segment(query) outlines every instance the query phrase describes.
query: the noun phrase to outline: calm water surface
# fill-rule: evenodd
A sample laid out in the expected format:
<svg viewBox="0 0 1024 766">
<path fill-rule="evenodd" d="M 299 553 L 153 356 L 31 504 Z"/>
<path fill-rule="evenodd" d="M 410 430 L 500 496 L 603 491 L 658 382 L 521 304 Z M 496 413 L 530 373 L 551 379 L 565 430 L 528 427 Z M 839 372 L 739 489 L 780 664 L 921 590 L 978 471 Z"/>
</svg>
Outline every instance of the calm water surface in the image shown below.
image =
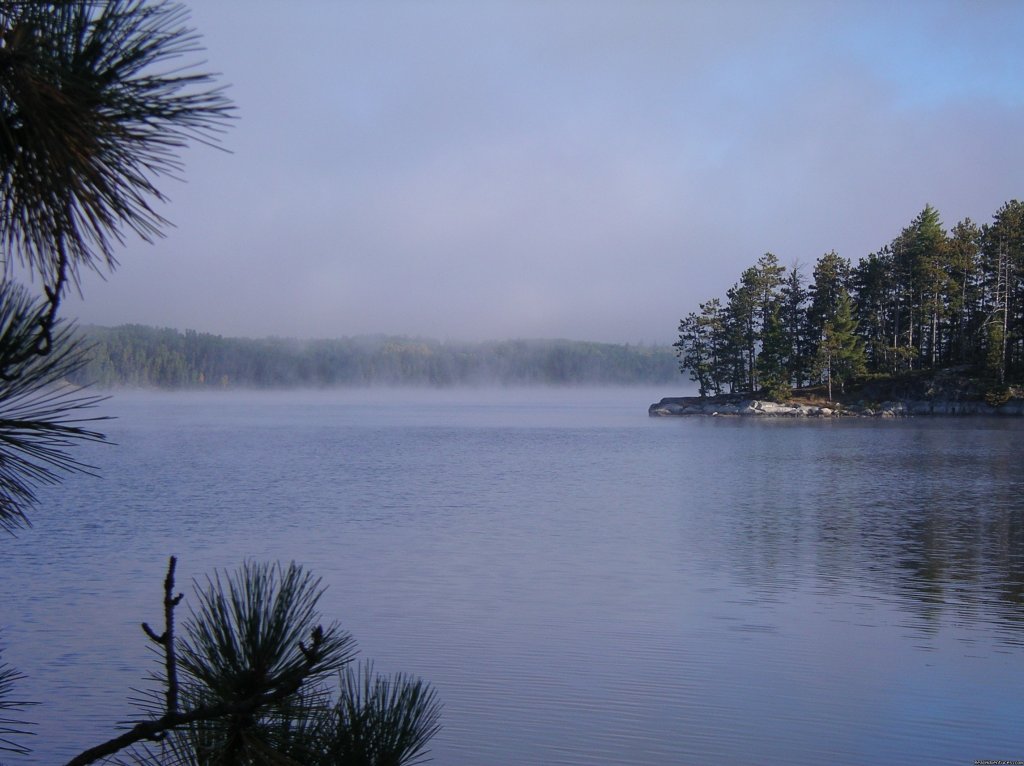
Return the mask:
<svg viewBox="0 0 1024 766">
<path fill-rule="evenodd" d="M 180 582 L 251 558 L 302 562 L 329 584 L 322 611 L 341 620 L 381 671 L 414 673 L 432 681 L 444 703 L 443 732 L 433 741 L 434 762 L 451 766 L 557 764 L 970 764 L 977 759 L 1024 759 L 1024 423 L 985 419 L 813 422 L 647 418 L 646 405 L 671 391 L 512 391 L 179 395 L 119 395 L 105 406 L 112 445 L 79 450 L 104 478 L 77 477 L 46 493 L 32 529 L 0 543 L 0 620 L 6 659 L 30 676 L 22 695 L 39 700 L 34 757 L 9 763 L 56 763 L 110 735 L 155 664 L 137 624 L 160 621 L 161 582 L 169 553 L 180 555 Z"/>
</svg>

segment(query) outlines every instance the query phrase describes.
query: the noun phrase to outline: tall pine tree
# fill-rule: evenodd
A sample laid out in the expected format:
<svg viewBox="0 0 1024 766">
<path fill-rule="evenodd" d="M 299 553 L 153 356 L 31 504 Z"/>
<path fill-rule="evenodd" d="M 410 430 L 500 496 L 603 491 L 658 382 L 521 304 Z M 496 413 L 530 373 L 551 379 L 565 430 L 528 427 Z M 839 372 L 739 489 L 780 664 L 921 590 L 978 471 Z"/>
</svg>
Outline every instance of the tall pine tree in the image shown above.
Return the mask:
<svg viewBox="0 0 1024 766">
<path fill-rule="evenodd" d="M 816 360 L 816 367 L 828 384 L 828 397 L 831 401 L 833 394 L 833 382 L 837 383 L 841 391 L 845 391 L 845 384 L 854 378 L 864 374 L 866 370 L 864 346 L 857 332 L 857 322 L 854 316 L 853 303 L 848 293 L 844 290 L 840 293 L 836 312 L 832 319 L 826 321 L 822 339 L 819 345 Z"/>
</svg>

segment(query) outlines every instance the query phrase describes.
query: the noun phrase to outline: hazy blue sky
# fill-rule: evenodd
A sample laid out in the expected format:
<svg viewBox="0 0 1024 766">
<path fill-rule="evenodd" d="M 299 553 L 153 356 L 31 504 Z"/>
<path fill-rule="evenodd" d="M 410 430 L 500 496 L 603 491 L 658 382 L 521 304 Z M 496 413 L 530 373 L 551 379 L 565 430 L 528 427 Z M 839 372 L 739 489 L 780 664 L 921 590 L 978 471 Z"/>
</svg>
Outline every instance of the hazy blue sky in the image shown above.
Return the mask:
<svg viewBox="0 0 1024 766">
<path fill-rule="evenodd" d="M 84 280 L 85 302 L 69 301 L 68 313 L 97 324 L 136 322 L 236 335 L 323 337 L 379 332 L 457 339 L 536 337 L 658 342 L 673 341 L 679 316 L 726 289 L 765 250 L 808 265 L 831 248 L 854 261 L 886 243 L 929 202 L 940 210 L 947 228 L 965 216 L 984 223 L 1005 200 L 1024 196 L 1024 3 L 1014 0 L 891 2 L 684 2 L 573 0 L 307 1 L 191 0 L 192 21 L 203 35 L 209 69 L 221 72 L 240 113 L 221 153 L 200 147 L 187 152 L 186 183 L 164 182 L 172 202 L 161 211 L 177 225 L 156 246 L 129 243 L 113 276 Z"/>
</svg>

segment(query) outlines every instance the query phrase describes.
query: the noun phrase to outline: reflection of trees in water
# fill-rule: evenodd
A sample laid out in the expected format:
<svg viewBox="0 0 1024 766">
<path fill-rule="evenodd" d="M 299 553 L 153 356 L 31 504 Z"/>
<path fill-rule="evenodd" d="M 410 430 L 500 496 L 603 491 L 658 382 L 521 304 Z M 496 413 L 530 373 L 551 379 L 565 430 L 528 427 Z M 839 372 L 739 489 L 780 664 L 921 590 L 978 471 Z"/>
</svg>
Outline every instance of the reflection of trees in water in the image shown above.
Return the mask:
<svg viewBox="0 0 1024 766">
<path fill-rule="evenodd" d="M 997 464 L 986 467 L 982 483 L 970 482 L 951 494 L 938 485 L 929 492 L 919 492 L 918 505 L 903 512 L 893 511 L 888 535 L 896 566 L 894 585 L 907 604 L 923 617 L 935 616 L 950 610 L 968 619 L 1024 625 L 1024 499 L 1008 465 Z"/>
<path fill-rule="evenodd" d="M 1024 563 L 1020 557 L 1024 547 L 1024 521 L 1021 508 L 1013 508 L 1008 504 L 1019 497 L 993 498 L 993 507 L 976 509 L 976 519 L 959 517 L 951 523 L 952 533 L 942 526 L 945 520 L 930 518 L 917 534 L 915 556 L 908 561 L 918 579 L 930 576 L 949 592 L 949 600 L 957 599 L 972 605 L 1004 605 L 1000 618 L 1024 624 Z"/>
<path fill-rule="evenodd" d="M 725 558 L 732 573 L 749 587 L 767 593 L 810 587 L 822 594 L 856 598 L 859 594 L 898 598 L 898 606 L 919 620 L 915 627 L 931 633 L 952 616 L 961 624 L 997 624 L 1011 632 L 1000 631 L 999 642 L 1024 643 L 1024 635 L 1017 632 L 1024 624 L 1024 504 L 1019 463 L 1011 440 L 1001 450 L 999 434 L 984 434 L 996 444 L 972 454 L 947 433 L 924 431 L 924 438 L 942 438 L 945 449 L 929 443 L 917 455 L 881 450 L 878 455 L 822 455 L 813 464 L 785 472 L 773 460 L 744 478 L 757 486 L 755 493 L 737 497 L 738 504 L 718 517 L 720 540 L 730 552 Z"/>
</svg>

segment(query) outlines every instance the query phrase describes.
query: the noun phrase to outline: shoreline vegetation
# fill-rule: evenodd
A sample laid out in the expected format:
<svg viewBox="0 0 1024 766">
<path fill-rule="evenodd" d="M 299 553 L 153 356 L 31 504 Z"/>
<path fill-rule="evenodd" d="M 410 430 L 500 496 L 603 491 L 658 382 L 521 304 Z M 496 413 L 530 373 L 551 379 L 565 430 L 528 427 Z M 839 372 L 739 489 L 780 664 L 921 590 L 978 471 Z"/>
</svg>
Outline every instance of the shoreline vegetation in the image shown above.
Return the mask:
<svg viewBox="0 0 1024 766">
<path fill-rule="evenodd" d="M 273 389 L 382 386 L 447 387 L 491 385 L 516 386 L 549 385 L 658 385 L 678 382 L 677 363 L 671 346 L 602 343 L 565 340 L 518 340 L 465 342 L 378 335 L 311 340 L 226 337 L 211 334 L 133 324 L 114 327 L 84 326 L 77 331 L 88 348 L 88 362 L 68 377 L 68 383 L 101 389 L 146 388 L 169 390 Z"/>
<path fill-rule="evenodd" d="M 827 387 L 822 385 L 793 390 L 790 396 L 777 401 L 744 393 L 725 394 L 701 397 L 666 397 L 649 406 L 648 414 L 652 417 L 704 415 L 717 416 L 812 418 L 864 417 L 892 418 L 922 416 L 1024 416 L 1024 388 L 1010 386 L 998 397 L 992 397 L 990 382 L 986 378 L 973 376 L 967 368 L 954 368 L 931 373 L 908 374 L 870 379 L 858 386 L 849 386 L 844 393 L 834 392 L 834 398 L 828 398 Z"/>
</svg>

